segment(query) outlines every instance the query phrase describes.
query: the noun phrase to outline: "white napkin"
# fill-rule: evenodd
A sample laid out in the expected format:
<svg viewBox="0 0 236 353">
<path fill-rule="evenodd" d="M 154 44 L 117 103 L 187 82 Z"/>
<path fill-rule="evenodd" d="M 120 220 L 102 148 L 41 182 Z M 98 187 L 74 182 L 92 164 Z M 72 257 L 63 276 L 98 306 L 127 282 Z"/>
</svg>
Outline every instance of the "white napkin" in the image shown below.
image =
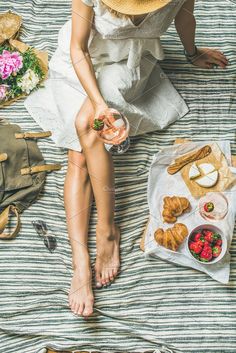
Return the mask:
<svg viewBox="0 0 236 353">
<path fill-rule="evenodd" d="M 224 192 L 230 205 L 227 216 L 223 220 L 210 222 L 210 223 L 223 230 L 228 242 L 227 251 L 224 257 L 218 263 L 212 264 L 201 264 L 194 260 L 188 253 L 186 246 L 186 240 L 176 252 L 172 251 L 158 245 L 154 238 L 154 231 L 161 226 L 164 230 L 171 226 L 163 224 L 161 212 L 162 212 L 163 196 L 184 196 L 188 198 L 192 207 L 191 213 L 186 213 L 178 218 L 178 222 L 183 223 L 188 227 L 189 232 L 196 227 L 207 222 L 200 216 L 198 209 L 198 199 L 194 199 L 191 194 L 182 178 L 180 173 L 177 173 L 173 176 L 168 174 L 167 167 L 172 161 L 180 155 L 201 147 L 212 142 L 192 142 L 190 143 L 173 145 L 162 150 L 153 157 L 153 161 L 149 171 L 148 192 L 148 200 L 150 212 L 150 220 L 147 231 L 145 242 L 145 252 L 146 256 L 156 256 L 162 259 L 179 265 L 193 268 L 206 273 L 217 281 L 226 284 L 229 282 L 230 267 L 230 259 L 229 248 L 232 240 L 235 221 L 236 207 L 236 197 L 235 199 L 236 186 Z M 220 148 L 225 155 L 230 167 L 231 163 L 230 141 L 213 141 L 217 142 Z M 232 168 L 232 173 L 236 168 Z"/>
</svg>

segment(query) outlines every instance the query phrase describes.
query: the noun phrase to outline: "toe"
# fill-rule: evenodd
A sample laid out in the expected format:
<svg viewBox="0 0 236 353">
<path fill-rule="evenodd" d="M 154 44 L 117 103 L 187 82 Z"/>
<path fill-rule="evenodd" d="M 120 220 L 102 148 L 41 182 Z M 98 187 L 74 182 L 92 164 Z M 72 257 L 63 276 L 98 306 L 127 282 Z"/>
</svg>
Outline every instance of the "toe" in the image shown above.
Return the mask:
<svg viewBox="0 0 236 353">
<path fill-rule="evenodd" d="M 78 305 L 75 299 L 73 298 L 71 303 L 71 307 L 70 307 L 72 312 L 75 314 L 77 314 Z"/>
<path fill-rule="evenodd" d="M 84 317 L 88 317 L 92 315 L 93 311 L 93 300 L 88 301 L 85 305 L 84 312 L 83 310 L 83 315 Z"/>
<path fill-rule="evenodd" d="M 110 281 L 108 273 L 106 276 L 105 282 L 106 280 L 106 285 L 109 285 Z"/>
<path fill-rule="evenodd" d="M 118 268 L 114 268 L 112 271 L 113 275 L 113 277 L 116 277 L 118 273 Z"/>
<path fill-rule="evenodd" d="M 79 303 L 76 303 L 74 307 L 73 311 L 75 315 L 78 315 L 79 305 Z"/>
<path fill-rule="evenodd" d="M 101 288 L 102 286 L 102 274 L 100 272 L 96 271 L 96 286 L 97 288 Z"/>
<path fill-rule="evenodd" d="M 71 302 L 71 306 L 70 307 L 72 312 L 74 312 L 76 304 L 76 303 L 72 298 Z"/>
<path fill-rule="evenodd" d="M 113 273 L 112 269 L 110 270 L 109 271 L 109 280 L 112 281 L 114 280 Z"/>
<path fill-rule="evenodd" d="M 110 281 L 110 270 L 108 267 L 105 271 L 105 280 L 108 285 Z"/>
<path fill-rule="evenodd" d="M 78 315 L 81 315 L 82 317 L 84 309 L 85 305 L 86 304 L 82 303 L 79 305 L 78 311 Z"/>
<path fill-rule="evenodd" d="M 102 273 L 102 284 L 105 285 L 106 285 L 106 273 L 104 270 Z"/>
</svg>

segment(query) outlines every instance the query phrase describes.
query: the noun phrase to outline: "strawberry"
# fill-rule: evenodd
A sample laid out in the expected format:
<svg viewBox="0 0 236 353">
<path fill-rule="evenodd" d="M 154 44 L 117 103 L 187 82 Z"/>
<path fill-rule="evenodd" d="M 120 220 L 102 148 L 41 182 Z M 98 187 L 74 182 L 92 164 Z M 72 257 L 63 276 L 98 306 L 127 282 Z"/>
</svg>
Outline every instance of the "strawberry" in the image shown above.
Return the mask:
<svg viewBox="0 0 236 353">
<path fill-rule="evenodd" d="M 205 237 L 204 235 L 204 240 L 210 243 L 212 243 L 214 240 L 213 232 L 208 230 L 206 230 L 204 231 Z"/>
<path fill-rule="evenodd" d="M 202 252 L 200 254 L 200 260 L 204 262 L 209 262 L 212 258 L 213 256 L 211 247 L 206 247 L 208 248 L 203 248 Z"/>
<path fill-rule="evenodd" d="M 221 246 L 222 244 L 222 240 L 220 239 L 219 238 L 216 242 L 217 247 L 218 246 Z"/>
<path fill-rule="evenodd" d="M 94 119 L 92 126 L 93 129 L 97 131 L 101 131 L 104 127 L 104 122 L 100 119 Z"/>
<path fill-rule="evenodd" d="M 194 236 L 193 240 L 196 242 L 196 241 L 201 240 L 199 239 L 203 236 L 202 235 L 201 233 L 196 233 Z"/>
<path fill-rule="evenodd" d="M 222 250 L 220 246 L 219 245 L 215 245 L 212 249 L 213 257 L 218 257 L 220 254 Z"/>
<path fill-rule="evenodd" d="M 204 229 L 202 232 L 204 235 L 213 234 L 213 232 L 207 229 Z"/>
<path fill-rule="evenodd" d="M 211 244 L 206 240 L 204 240 L 204 248 L 209 248 L 210 247 L 211 249 Z"/>
<path fill-rule="evenodd" d="M 212 212 L 214 209 L 214 204 L 212 202 L 208 202 L 204 204 L 204 210 L 207 212 Z"/>
<path fill-rule="evenodd" d="M 199 244 L 197 245 L 201 246 L 202 249 L 204 246 L 204 239 L 203 242 L 200 238 L 197 242 L 194 243 Z"/>
<path fill-rule="evenodd" d="M 201 245 L 197 242 L 191 242 L 189 245 L 189 249 L 196 254 L 197 254 L 201 253 L 202 249 L 202 245 Z"/>
</svg>

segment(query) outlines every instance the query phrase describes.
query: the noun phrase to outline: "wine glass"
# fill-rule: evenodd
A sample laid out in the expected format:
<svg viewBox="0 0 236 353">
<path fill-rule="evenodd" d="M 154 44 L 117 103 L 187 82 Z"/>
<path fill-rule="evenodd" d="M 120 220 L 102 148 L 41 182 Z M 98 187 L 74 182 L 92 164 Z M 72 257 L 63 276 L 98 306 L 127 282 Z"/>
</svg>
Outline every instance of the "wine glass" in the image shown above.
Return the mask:
<svg viewBox="0 0 236 353">
<path fill-rule="evenodd" d="M 228 212 L 228 201 L 226 197 L 223 193 L 217 192 L 209 192 L 199 200 L 199 210 L 200 214 L 204 219 L 209 220 L 216 220 L 216 221 L 224 219 Z"/>
<path fill-rule="evenodd" d="M 130 140 L 128 136 L 130 128 L 129 122 L 127 118 L 121 113 L 115 109 L 109 108 L 103 112 L 98 118 L 93 120 L 92 124 L 92 128 L 97 131 L 99 137 L 105 144 L 106 149 L 110 152 L 116 154 L 122 154 L 127 151 L 130 145 Z"/>
</svg>

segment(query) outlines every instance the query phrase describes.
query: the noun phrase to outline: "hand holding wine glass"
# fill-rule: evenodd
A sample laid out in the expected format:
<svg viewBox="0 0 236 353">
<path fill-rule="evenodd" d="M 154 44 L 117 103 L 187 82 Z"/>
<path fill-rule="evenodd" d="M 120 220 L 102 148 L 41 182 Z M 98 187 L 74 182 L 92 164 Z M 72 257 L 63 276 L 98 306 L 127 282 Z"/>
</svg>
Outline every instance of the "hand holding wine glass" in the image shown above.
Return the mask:
<svg viewBox="0 0 236 353">
<path fill-rule="evenodd" d="M 105 144 L 113 146 L 110 151 L 118 154 L 123 153 L 129 148 L 129 140 L 128 136 L 129 130 L 129 123 L 126 117 L 122 114 L 116 110 L 112 108 L 107 108 L 98 115 L 92 122 L 92 128 L 97 131 L 99 138 L 103 140 Z"/>
</svg>

